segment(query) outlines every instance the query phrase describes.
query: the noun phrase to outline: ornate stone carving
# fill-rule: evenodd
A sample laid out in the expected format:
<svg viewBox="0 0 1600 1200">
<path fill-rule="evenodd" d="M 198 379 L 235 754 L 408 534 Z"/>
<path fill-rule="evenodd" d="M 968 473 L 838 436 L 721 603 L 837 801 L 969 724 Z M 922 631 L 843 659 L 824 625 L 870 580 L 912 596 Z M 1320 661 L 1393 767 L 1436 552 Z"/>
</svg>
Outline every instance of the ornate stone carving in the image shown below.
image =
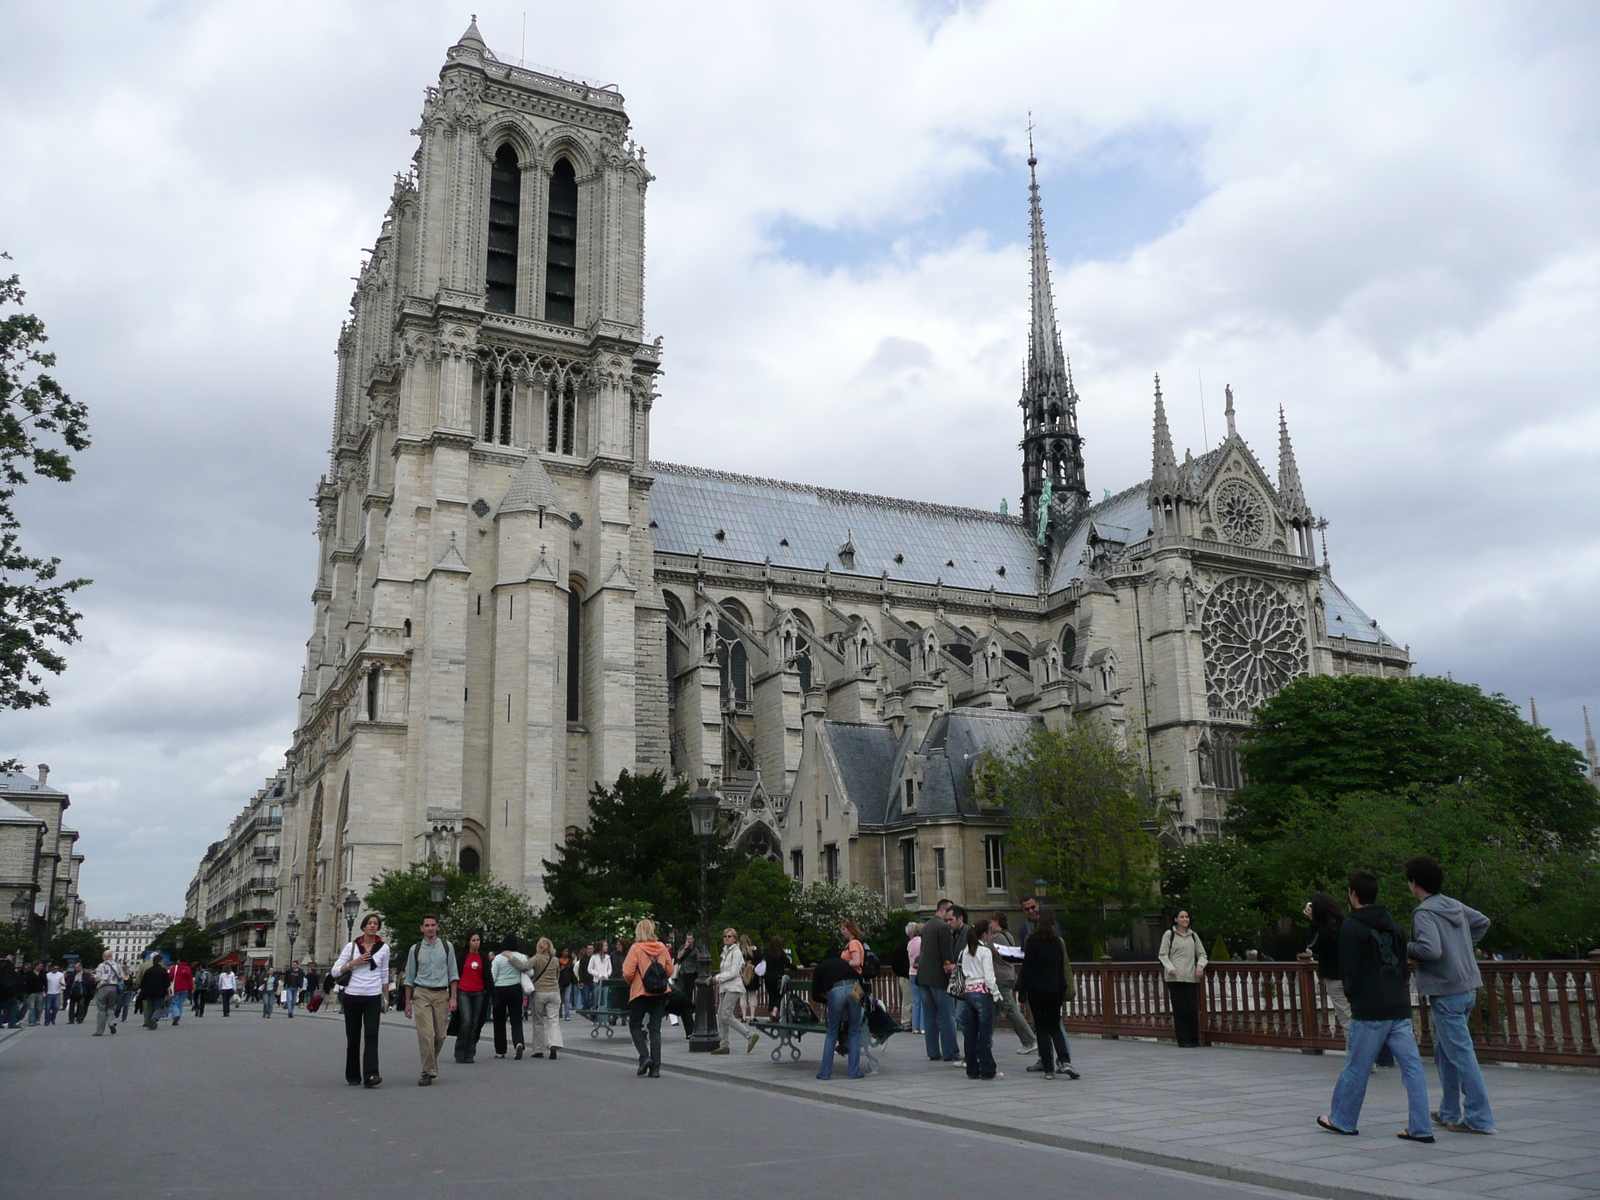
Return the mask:
<svg viewBox="0 0 1600 1200">
<path fill-rule="evenodd" d="M 1202 636 L 1209 707 L 1244 712 L 1258 705 L 1308 669 L 1309 661 L 1303 618 L 1280 589 L 1261 579 L 1238 576 L 1222 580 L 1206 602 L 1202 624 Z"/>
<path fill-rule="evenodd" d="M 1247 546 L 1256 546 L 1261 542 L 1268 528 L 1268 512 L 1265 501 L 1258 491 L 1242 480 L 1230 478 L 1217 490 L 1214 504 L 1218 523 L 1225 538 L 1232 543 Z"/>
</svg>

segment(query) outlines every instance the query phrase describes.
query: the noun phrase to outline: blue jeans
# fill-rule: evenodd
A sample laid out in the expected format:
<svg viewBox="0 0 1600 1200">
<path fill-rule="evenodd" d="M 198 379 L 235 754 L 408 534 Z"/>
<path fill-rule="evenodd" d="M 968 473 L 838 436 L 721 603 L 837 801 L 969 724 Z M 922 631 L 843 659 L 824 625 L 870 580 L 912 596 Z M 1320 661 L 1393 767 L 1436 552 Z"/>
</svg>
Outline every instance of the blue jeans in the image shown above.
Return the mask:
<svg viewBox="0 0 1600 1200">
<path fill-rule="evenodd" d="M 831 1079 L 835 1048 L 842 1032 L 848 1040 L 848 1077 L 855 1080 L 863 1077 L 860 1067 L 863 1006 L 851 996 L 856 983 L 847 981 L 836 985 L 829 991 L 827 1005 L 827 1027 L 822 1050 L 822 1060 L 816 1077 L 821 1080 Z"/>
<path fill-rule="evenodd" d="M 1483 1077 L 1473 1047 L 1468 1021 L 1477 1001 L 1476 989 L 1454 994 L 1433 996 L 1429 999 L 1433 1018 L 1434 1044 L 1433 1054 L 1442 1089 L 1439 1116 L 1448 1123 L 1464 1123 L 1474 1129 L 1489 1130 L 1495 1127 Z"/>
<path fill-rule="evenodd" d="M 55 1024 L 55 1019 L 60 1007 L 61 998 L 59 994 L 46 994 L 44 1024 L 47 1026 Z"/>
<path fill-rule="evenodd" d="M 912 981 L 907 980 L 907 988 L 910 994 L 910 1029 L 914 1031 L 922 1029 L 924 1025 L 924 1009 L 922 992 Z"/>
<path fill-rule="evenodd" d="M 297 1002 L 299 989 L 290 987 L 285 989 L 286 1001 L 285 1007 L 288 1015 L 292 1017 Z"/>
<path fill-rule="evenodd" d="M 28 994 L 27 999 L 28 1026 L 39 1026 L 44 1006 L 44 992 L 33 992 Z"/>
<path fill-rule="evenodd" d="M 991 1079 L 997 1074 L 997 1068 L 992 1051 L 995 1017 L 995 1001 L 990 994 L 979 992 L 967 992 L 957 1017 L 958 1024 L 962 1032 L 967 1076 L 973 1079 Z"/>
<path fill-rule="evenodd" d="M 268 986 L 263 986 L 262 990 L 263 1010 L 263 1015 L 269 1018 L 272 1012 L 275 1000 L 275 995 L 273 989 Z"/>
<path fill-rule="evenodd" d="M 1408 1132 L 1415 1136 L 1432 1136 L 1426 1082 L 1410 1019 L 1391 1021 L 1372 1021 L 1352 1020 L 1347 1036 L 1347 1062 L 1335 1085 L 1329 1119 L 1340 1129 L 1352 1131 L 1357 1129 L 1371 1071 L 1380 1050 L 1386 1046 L 1393 1052 L 1408 1098 Z"/>
<path fill-rule="evenodd" d="M 168 1014 L 176 1024 L 181 1017 L 184 1004 L 189 995 L 189 992 L 173 992 L 169 1000 Z"/>
<path fill-rule="evenodd" d="M 955 999 L 942 987 L 925 987 L 919 984 L 919 991 L 922 995 L 922 1007 L 926 1050 L 929 1059 L 941 1059 L 953 1062 L 959 1055 L 955 1017 Z"/>
</svg>

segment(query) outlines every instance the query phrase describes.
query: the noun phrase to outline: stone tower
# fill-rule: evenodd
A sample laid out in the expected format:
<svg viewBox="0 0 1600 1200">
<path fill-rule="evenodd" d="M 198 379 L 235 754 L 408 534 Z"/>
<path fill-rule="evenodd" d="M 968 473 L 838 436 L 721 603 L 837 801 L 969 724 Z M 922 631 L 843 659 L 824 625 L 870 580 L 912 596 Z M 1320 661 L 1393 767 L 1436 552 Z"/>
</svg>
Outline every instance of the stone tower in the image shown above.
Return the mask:
<svg viewBox="0 0 1600 1200">
<path fill-rule="evenodd" d="M 290 904 L 315 914 L 320 938 L 306 950 L 325 956 L 338 902 L 384 868 L 438 856 L 543 896 L 541 862 L 586 815 L 590 783 L 666 763 L 664 611 L 653 583 L 647 430 L 661 345 L 643 340 L 644 153 L 630 140 L 623 98 L 612 88 L 538 73 L 496 60 L 473 24 L 453 47 L 425 101 L 411 171 L 400 176 L 340 337 L 331 471 L 317 488 L 319 567 L 294 749 L 294 795 L 286 813 Z"/>
</svg>

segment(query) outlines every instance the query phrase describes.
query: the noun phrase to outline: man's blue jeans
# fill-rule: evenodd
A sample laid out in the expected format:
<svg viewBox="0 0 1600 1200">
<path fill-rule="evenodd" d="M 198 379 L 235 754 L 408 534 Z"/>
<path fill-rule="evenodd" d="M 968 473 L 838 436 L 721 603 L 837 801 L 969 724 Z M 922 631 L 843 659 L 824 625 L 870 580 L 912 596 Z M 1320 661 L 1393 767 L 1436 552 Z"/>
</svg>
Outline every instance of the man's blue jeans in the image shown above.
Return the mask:
<svg viewBox="0 0 1600 1200">
<path fill-rule="evenodd" d="M 913 981 L 908 980 L 908 990 L 910 994 L 911 1009 L 910 1013 L 911 1029 L 915 1031 L 924 1028 L 923 994 Z"/>
<path fill-rule="evenodd" d="M 823 1080 L 831 1079 L 835 1049 L 842 1032 L 848 1040 L 848 1077 L 855 1080 L 862 1077 L 860 1066 L 863 1005 L 852 996 L 856 983 L 847 981 L 836 985 L 829 991 L 827 1005 L 827 1028 L 822 1049 L 821 1063 L 816 1078 Z"/>
<path fill-rule="evenodd" d="M 46 994 L 44 1022 L 46 1026 L 54 1025 L 56 1016 L 59 1010 L 61 998 L 59 994 Z"/>
<path fill-rule="evenodd" d="M 1415 1136 L 1432 1136 L 1426 1081 L 1410 1018 L 1391 1021 L 1371 1021 L 1353 1020 L 1347 1034 L 1347 1062 L 1335 1085 L 1329 1117 L 1333 1124 L 1343 1130 L 1356 1131 L 1371 1072 L 1380 1050 L 1386 1045 L 1393 1052 L 1408 1098 L 1408 1132 Z"/>
<path fill-rule="evenodd" d="M 943 986 L 935 987 L 925 987 L 918 985 L 922 995 L 922 1012 L 927 1054 L 930 1059 L 956 1060 L 959 1056 L 955 1018 L 954 999 Z"/>
<path fill-rule="evenodd" d="M 168 1007 L 168 1014 L 176 1024 L 181 1017 L 185 1001 L 190 993 L 174 991 L 170 997 Z"/>
<path fill-rule="evenodd" d="M 1442 1120 L 1448 1123 L 1464 1123 L 1474 1129 L 1489 1130 L 1494 1128 L 1493 1114 L 1487 1097 L 1486 1087 L 1473 1046 L 1468 1021 L 1477 1001 L 1477 990 L 1430 997 L 1433 1021 L 1434 1045 L 1433 1054 L 1443 1092 L 1438 1112 Z"/>
<path fill-rule="evenodd" d="M 27 1000 L 28 1026 L 39 1026 L 44 1006 L 44 993 L 38 992 L 28 993 Z"/>
<path fill-rule="evenodd" d="M 285 1007 L 288 1015 L 292 1017 L 297 1002 L 299 989 L 291 987 L 284 988 L 286 1000 Z"/>
</svg>

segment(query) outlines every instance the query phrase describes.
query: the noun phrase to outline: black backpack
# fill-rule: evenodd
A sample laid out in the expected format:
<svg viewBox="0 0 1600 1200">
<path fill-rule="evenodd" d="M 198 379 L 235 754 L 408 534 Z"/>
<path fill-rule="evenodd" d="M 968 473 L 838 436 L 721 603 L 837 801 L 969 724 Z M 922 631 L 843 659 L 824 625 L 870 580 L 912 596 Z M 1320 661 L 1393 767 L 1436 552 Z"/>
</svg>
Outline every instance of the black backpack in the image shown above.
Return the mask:
<svg viewBox="0 0 1600 1200">
<path fill-rule="evenodd" d="M 881 968 L 880 960 L 869 944 L 863 941 L 863 964 L 862 973 L 863 979 L 869 983 L 879 976 Z"/>
<path fill-rule="evenodd" d="M 664 995 L 669 991 L 670 983 L 667 971 L 659 960 L 653 958 L 643 974 L 642 984 L 645 995 L 660 996 Z"/>
</svg>

